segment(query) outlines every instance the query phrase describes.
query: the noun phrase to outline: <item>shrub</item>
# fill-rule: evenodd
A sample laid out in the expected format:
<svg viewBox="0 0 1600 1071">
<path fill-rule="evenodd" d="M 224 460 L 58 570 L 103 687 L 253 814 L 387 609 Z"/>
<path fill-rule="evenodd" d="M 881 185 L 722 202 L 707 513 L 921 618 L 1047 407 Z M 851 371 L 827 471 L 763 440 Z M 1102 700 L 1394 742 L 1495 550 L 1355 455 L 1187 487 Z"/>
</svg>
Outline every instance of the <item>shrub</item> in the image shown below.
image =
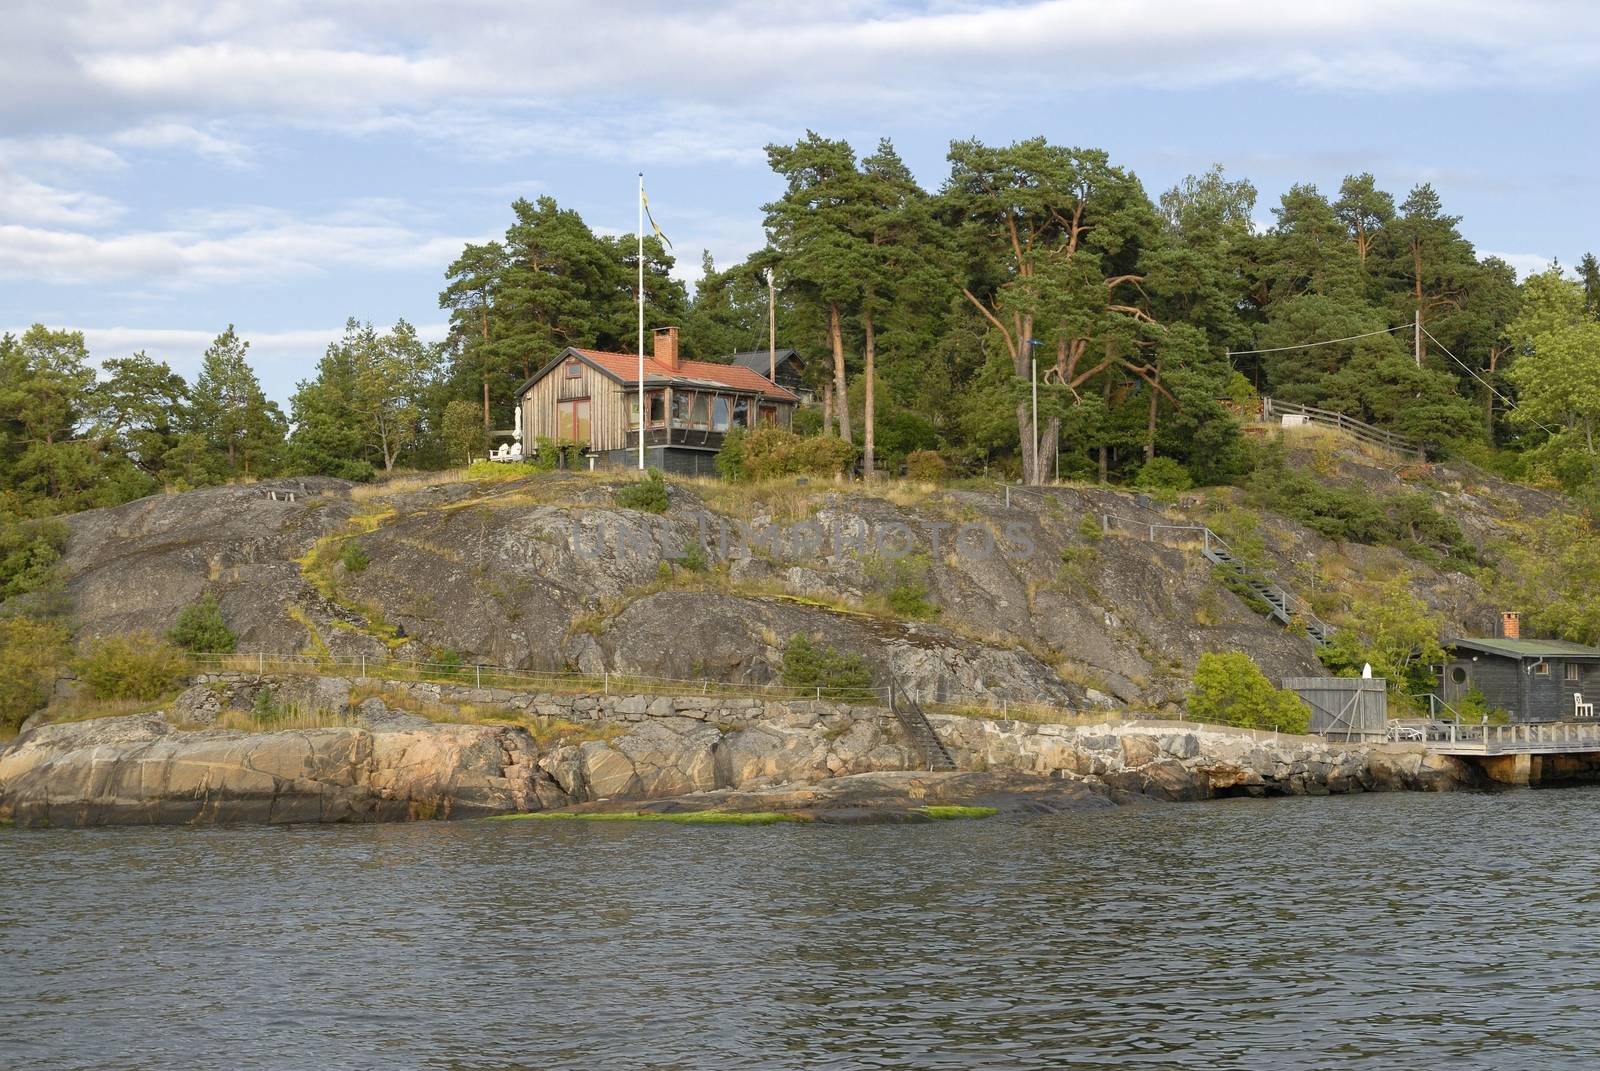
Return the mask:
<svg viewBox="0 0 1600 1071">
<path fill-rule="evenodd" d="M 342 565 L 348 573 L 361 573 L 370 565 L 371 559 L 369 553 L 357 542 L 353 540 L 345 544 L 341 557 Z"/>
<path fill-rule="evenodd" d="M 20 521 L 7 517 L 0 521 L 0 601 L 46 588 L 58 583 L 56 568 L 69 535 L 69 529 L 63 521 L 55 518 Z"/>
<path fill-rule="evenodd" d="M 585 448 L 583 443 L 572 441 L 562 441 L 539 436 L 535 441 L 534 454 L 524 463 L 534 471 L 547 472 L 559 469 L 576 470 L 582 467 L 582 460 Z"/>
<path fill-rule="evenodd" d="M 1104 537 L 1104 530 L 1102 520 L 1098 515 L 1086 514 L 1080 519 L 1076 530 L 1079 538 L 1090 543 L 1099 543 Z"/>
<path fill-rule="evenodd" d="M 726 480 L 736 481 L 744 477 L 744 443 L 746 432 L 743 427 L 733 426 L 725 435 L 721 449 L 716 456 L 714 464 L 719 475 Z"/>
<path fill-rule="evenodd" d="M 96 699 L 121 699 L 154 700 L 170 692 L 190 674 L 190 665 L 180 650 L 148 633 L 133 633 L 123 636 L 109 637 L 90 647 L 75 663 L 79 675 Z"/>
<path fill-rule="evenodd" d="M 616 502 L 620 507 L 658 514 L 665 513 L 669 505 L 669 498 L 667 488 L 659 470 L 649 469 L 644 480 L 632 482 L 617 489 L 615 496 Z"/>
<path fill-rule="evenodd" d="M 1193 480 L 1188 470 L 1176 460 L 1165 457 L 1153 457 L 1142 465 L 1132 484 L 1141 490 L 1154 491 L 1183 491 L 1193 487 Z"/>
<path fill-rule="evenodd" d="M 705 572 L 709 567 L 709 561 L 704 548 L 698 541 L 688 544 L 683 552 L 676 560 L 678 565 L 688 570 L 696 572 Z"/>
<path fill-rule="evenodd" d="M 1198 721 L 1296 733 L 1305 732 L 1309 722 L 1309 710 L 1295 694 L 1274 687 L 1249 656 L 1238 652 L 1202 654 L 1199 658 L 1188 702 L 1189 715 Z"/>
<path fill-rule="evenodd" d="M 872 687 L 870 672 L 860 657 L 851 653 L 838 651 L 823 643 L 814 643 L 802 633 L 791 638 L 784 651 L 782 680 L 786 686 L 811 691 L 819 690 L 824 698 L 864 699 L 870 696 Z"/>
<path fill-rule="evenodd" d="M 208 592 L 182 610 L 167 637 L 171 642 L 192 652 L 207 653 L 230 653 L 236 648 L 236 638 L 223 617 L 218 602 L 212 593 Z"/>
<path fill-rule="evenodd" d="M 869 582 L 891 612 L 900 617 L 916 619 L 930 619 L 938 613 L 938 607 L 928 600 L 931 562 L 926 554 L 917 553 L 895 558 L 874 557 L 866 562 L 865 571 Z"/>
<path fill-rule="evenodd" d="M 943 456 L 936 450 L 917 450 L 907 455 L 905 461 L 907 478 L 914 480 L 937 483 L 943 481 L 948 476 L 948 465 Z"/>
<path fill-rule="evenodd" d="M 756 480 L 788 476 L 837 476 L 855 457 L 854 447 L 833 436 L 802 437 L 782 428 L 764 427 L 742 435 L 740 445 L 741 456 L 737 472 L 730 478 Z"/>
<path fill-rule="evenodd" d="M 68 658 L 68 632 L 60 625 L 20 616 L 0 617 L 0 736 L 9 735 L 32 713 L 47 702 L 55 676 Z"/>
</svg>

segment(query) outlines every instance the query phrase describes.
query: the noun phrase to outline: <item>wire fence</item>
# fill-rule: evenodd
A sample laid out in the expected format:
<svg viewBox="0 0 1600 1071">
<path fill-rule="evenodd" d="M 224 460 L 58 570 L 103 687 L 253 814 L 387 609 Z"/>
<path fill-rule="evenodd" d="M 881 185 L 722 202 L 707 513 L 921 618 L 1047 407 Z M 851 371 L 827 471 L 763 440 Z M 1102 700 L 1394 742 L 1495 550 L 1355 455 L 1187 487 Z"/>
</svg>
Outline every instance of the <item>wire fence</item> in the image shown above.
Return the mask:
<svg viewBox="0 0 1600 1071">
<path fill-rule="evenodd" d="M 195 654 L 190 656 L 198 671 L 348 676 L 360 679 L 429 683 L 479 689 L 572 694 L 694 696 L 785 701 L 823 701 L 890 708 L 891 689 L 874 687 L 797 686 L 603 671 L 599 674 L 567 670 L 508 669 L 490 664 L 359 656 L 318 657 L 257 652 L 225 654 Z M 941 692 L 936 699 L 918 701 L 929 712 L 1025 721 L 1064 724 L 1133 716 L 1121 712 L 1080 710 L 1044 699 L 1022 699 L 988 693 Z"/>
</svg>

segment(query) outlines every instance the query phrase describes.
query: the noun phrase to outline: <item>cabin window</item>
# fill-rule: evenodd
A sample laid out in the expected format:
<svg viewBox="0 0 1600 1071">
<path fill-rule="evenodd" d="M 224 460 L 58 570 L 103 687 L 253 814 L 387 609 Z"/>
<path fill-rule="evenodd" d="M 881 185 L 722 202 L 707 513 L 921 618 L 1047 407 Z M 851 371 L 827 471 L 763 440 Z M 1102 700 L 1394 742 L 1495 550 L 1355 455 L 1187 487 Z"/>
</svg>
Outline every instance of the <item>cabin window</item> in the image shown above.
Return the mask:
<svg viewBox="0 0 1600 1071">
<path fill-rule="evenodd" d="M 662 391 L 648 391 L 646 395 L 649 408 L 651 427 L 663 425 L 665 418 L 665 399 Z M 637 430 L 639 426 L 639 396 L 637 392 L 629 394 L 629 430 Z"/>
<path fill-rule="evenodd" d="M 734 426 L 743 427 L 748 427 L 750 423 L 750 404 L 748 399 L 742 397 L 734 399 L 732 411 L 732 422 Z"/>
<path fill-rule="evenodd" d="M 714 398 L 712 405 L 712 427 L 714 431 L 724 432 L 728 429 L 730 416 L 729 398 L 719 395 Z"/>
<path fill-rule="evenodd" d="M 557 430 L 559 438 L 586 444 L 590 442 L 591 425 L 590 420 L 590 398 L 581 398 L 558 402 L 558 419 Z"/>
<path fill-rule="evenodd" d="M 569 379 L 576 379 L 581 377 L 582 369 L 580 362 L 574 361 L 570 361 L 565 365 L 564 372 L 565 377 Z"/>
<path fill-rule="evenodd" d="M 1536 675 L 1547 676 L 1550 674 L 1550 666 L 1548 662 L 1544 661 L 1540 661 L 1535 664 L 1534 671 Z"/>
<path fill-rule="evenodd" d="M 710 421 L 710 398 L 703 394 L 696 394 L 693 398 L 691 414 L 691 423 L 694 427 L 701 428 L 709 427 Z"/>
<path fill-rule="evenodd" d="M 773 426 L 777 425 L 777 407 L 774 405 L 761 405 L 759 412 L 759 422 L 764 425 Z"/>
<path fill-rule="evenodd" d="M 1567 663 L 1564 670 L 1565 674 L 1565 681 L 1570 682 L 1578 682 L 1580 679 L 1580 669 L 1578 665 L 1574 663 Z"/>
<path fill-rule="evenodd" d="M 689 419 L 691 396 L 683 391 L 673 394 L 672 417 L 673 425 L 679 427 L 688 427 Z"/>
<path fill-rule="evenodd" d="M 1452 682 L 1458 685 L 1466 683 L 1468 678 L 1467 670 L 1461 666 L 1456 666 L 1451 669 L 1451 678 Z"/>
</svg>

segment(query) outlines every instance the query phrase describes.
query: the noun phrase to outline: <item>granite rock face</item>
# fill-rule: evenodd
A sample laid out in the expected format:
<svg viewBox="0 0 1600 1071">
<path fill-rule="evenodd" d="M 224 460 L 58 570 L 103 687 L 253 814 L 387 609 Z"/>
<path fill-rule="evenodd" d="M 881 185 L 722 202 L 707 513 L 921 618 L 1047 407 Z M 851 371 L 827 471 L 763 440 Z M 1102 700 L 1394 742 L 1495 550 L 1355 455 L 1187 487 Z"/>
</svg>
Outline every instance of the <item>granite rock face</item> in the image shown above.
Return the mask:
<svg viewBox="0 0 1600 1071">
<path fill-rule="evenodd" d="M 819 791 L 843 779 L 920 771 L 924 763 L 894 716 L 882 708 L 718 697 L 520 693 L 455 686 L 393 682 L 395 699 L 501 705 L 523 724 L 436 724 L 371 696 L 344 712 L 349 723 L 329 728 L 254 732 L 194 728 L 202 694 L 250 695 L 286 682 L 219 674 L 191 688 L 183 715 L 151 714 L 34 727 L 0 752 L 0 816 L 27 825 L 177 824 L 375 821 L 463 817 L 625 801 L 696 800 L 701 809 L 733 794 Z M 1013 784 L 1073 783 L 1104 799 L 1200 800 L 1227 796 L 1312 795 L 1400 789 L 1442 790 L 1481 784 L 1471 765 L 1408 745 L 1360 746 L 1176 723 L 1126 722 L 1065 726 L 934 715 L 931 722 L 963 772 L 1009 778 Z M 349 684 L 300 682 L 304 695 L 349 695 Z M 948 794 L 977 780 L 936 779 Z"/>
<path fill-rule="evenodd" d="M 450 725 L 382 733 L 353 728 L 330 728 L 245 734 L 234 730 L 185 731 L 172 727 L 160 713 L 39 727 L 24 734 L 0 756 L 0 813 L 21 825 L 81 825 L 348 822 L 477 816 L 526 809 L 565 800 L 537 771 L 537 756 L 527 733 L 500 726 Z"/>
</svg>

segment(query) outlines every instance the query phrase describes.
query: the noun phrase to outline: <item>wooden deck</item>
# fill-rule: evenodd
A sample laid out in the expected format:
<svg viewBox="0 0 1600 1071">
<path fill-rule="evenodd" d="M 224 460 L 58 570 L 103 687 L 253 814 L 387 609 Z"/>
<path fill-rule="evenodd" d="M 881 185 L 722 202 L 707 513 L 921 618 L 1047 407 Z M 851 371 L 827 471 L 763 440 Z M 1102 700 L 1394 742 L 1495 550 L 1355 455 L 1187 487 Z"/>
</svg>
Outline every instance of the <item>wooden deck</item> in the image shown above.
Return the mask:
<svg viewBox="0 0 1600 1071">
<path fill-rule="evenodd" d="M 1600 752 L 1600 723 L 1551 722 L 1545 723 L 1498 725 L 1435 725 L 1426 729 L 1409 729 L 1402 727 L 1390 730 L 1390 740 L 1422 743 L 1431 751 L 1446 755 L 1475 756 Z"/>
</svg>

